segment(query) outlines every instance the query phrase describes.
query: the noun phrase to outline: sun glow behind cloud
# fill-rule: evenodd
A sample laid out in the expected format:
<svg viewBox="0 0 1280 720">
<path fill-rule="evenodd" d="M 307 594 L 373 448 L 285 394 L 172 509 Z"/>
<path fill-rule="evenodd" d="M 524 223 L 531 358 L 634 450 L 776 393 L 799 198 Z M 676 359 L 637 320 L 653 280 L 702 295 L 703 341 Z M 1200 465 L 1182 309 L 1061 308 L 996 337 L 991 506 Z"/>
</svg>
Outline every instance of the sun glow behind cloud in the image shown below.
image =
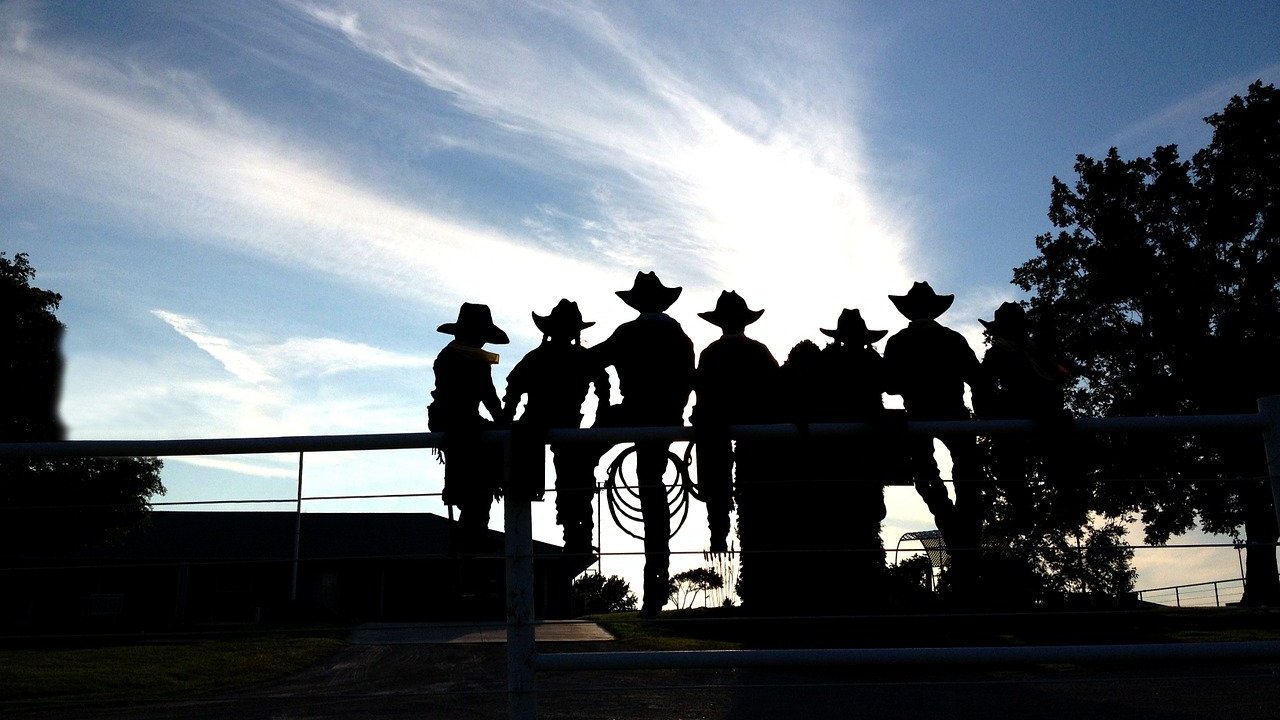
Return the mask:
<svg viewBox="0 0 1280 720">
<path fill-rule="evenodd" d="M 878 208 L 866 182 L 867 166 L 855 151 L 856 128 L 842 124 L 845 109 L 855 98 L 839 96 L 848 86 L 827 81 L 805 85 L 821 68 L 767 98 L 725 92 L 723 70 L 696 65 L 694 49 L 673 47 L 656 37 L 638 37 L 603 11 L 542 4 L 517 13 L 490 13 L 470 7 L 363 6 L 357 11 L 310 3 L 301 7 L 315 20 L 343 34 L 355 46 L 447 94 L 458 107 L 503 126 L 577 162 L 636 180 L 646 198 L 669 217 L 664 230 L 622 253 L 638 269 L 653 267 L 687 288 L 686 297 L 709 308 L 720 289 L 734 288 L 768 312 L 756 332 L 780 352 L 834 318 L 842 307 L 864 306 L 871 317 L 892 321 L 886 294 L 904 291 L 908 276 L 903 261 L 907 222 Z M 742 67 L 737 81 L 747 84 L 772 68 Z M 824 88 L 836 93 L 830 98 L 812 95 Z M 711 331 L 695 325 L 689 330 L 704 335 Z M 573 37 L 574 43 L 556 42 L 563 34 Z M 601 207 L 609 227 L 611 206 Z M 806 92 L 801 101 L 783 95 Z"/>
</svg>

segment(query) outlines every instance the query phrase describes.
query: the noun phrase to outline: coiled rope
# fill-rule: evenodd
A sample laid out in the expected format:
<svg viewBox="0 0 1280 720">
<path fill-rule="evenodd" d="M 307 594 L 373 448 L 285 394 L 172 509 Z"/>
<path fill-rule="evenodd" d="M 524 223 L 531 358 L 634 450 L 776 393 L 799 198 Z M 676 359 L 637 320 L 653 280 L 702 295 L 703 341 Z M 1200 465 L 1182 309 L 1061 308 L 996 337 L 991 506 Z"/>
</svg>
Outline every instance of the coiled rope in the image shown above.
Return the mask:
<svg viewBox="0 0 1280 720">
<path fill-rule="evenodd" d="M 610 513 L 616 525 L 631 537 L 643 540 L 643 515 L 640 499 L 640 487 L 629 482 L 623 467 L 625 460 L 637 451 L 637 445 L 632 445 L 617 455 L 609 466 L 604 487 Z M 684 525 L 688 515 L 690 498 L 701 500 L 701 496 L 688 470 L 693 462 L 693 443 L 689 443 L 683 458 L 668 449 L 667 454 L 668 462 L 676 468 L 678 482 L 664 486 L 670 520 L 679 517 L 668 538 L 674 537 Z M 639 525 L 641 532 L 633 531 L 630 526 Z"/>
</svg>

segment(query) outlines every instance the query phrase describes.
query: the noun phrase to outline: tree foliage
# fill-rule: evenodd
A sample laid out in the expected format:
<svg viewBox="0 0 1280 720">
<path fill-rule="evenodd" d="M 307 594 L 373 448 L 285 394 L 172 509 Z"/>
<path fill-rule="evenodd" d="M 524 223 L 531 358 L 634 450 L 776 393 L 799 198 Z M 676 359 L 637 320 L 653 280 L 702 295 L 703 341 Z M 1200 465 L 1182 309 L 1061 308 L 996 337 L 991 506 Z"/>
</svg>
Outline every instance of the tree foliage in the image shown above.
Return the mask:
<svg viewBox="0 0 1280 720">
<path fill-rule="evenodd" d="M 1254 82 L 1245 97 L 1233 97 L 1224 110 L 1205 119 L 1214 130 L 1212 142 L 1186 162 L 1175 145 L 1157 147 L 1150 156 L 1124 160 L 1113 147 L 1102 159 L 1077 156 L 1074 185 L 1053 178 L 1049 218 L 1058 231 L 1037 237 L 1038 256 L 1014 270 L 1014 283 L 1032 294 L 1028 314 L 1080 373 L 1068 399 L 1072 410 L 1088 415 L 1134 415 L 1244 413 L 1256 411 L 1256 399 L 1280 391 L 1274 360 L 1280 347 L 1280 172 L 1280 95 L 1274 86 Z M 1163 542 L 1198 523 L 1208 531 L 1236 533 L 1242 526 L 1259 551 L 1250 553 L 1248 599 L 1259 603 L 1280 601 L 1273 545 L 1278 533 L 1257 436 L 1208 433 L 1196 436 L 1124 435 L 1101 438 L 1089 454 L 1098 460 L 1092 477 L 1173 479 L 1177 482 L 1119 482 L 1092 487 L 1092 508 L 1114 518 L 1139 513 L 1149 542 Z"/>
<path fill-rule="evenodd" d="M 703 598 L 704 605 L 709 600 L 711 591 L 723 588 L 724 580 L 720 573 L 712 567 L 690 569 L 676 574 L 669 580 L 669 600 L 679 608 L 686 609 L 694 606 L 699 596 Z"/>
<path fill-rule="evenodd" d="M 154 458 L 48 458 L 8 457 L 0 459 L 0 552 L 11 558 L 59 552 L 115 539 L 144 521 L 150 510 L 149 497 L 165 493 L 160 478 L 161 461 Z M 64 327 L 54 314 L 62 298 L 59 294 L 30 285 L 36 274 L 25 254 L 17 253 L 11 261 L 0 252 L 0 358 L 5 400 L 0 406 L 0 442 L 45 442 L 62 440 L 65 433 L 57 412 L 63 363 L 59 345 Z"/>
<path fill-rule="evenodd" d="M 614 575 L 606 577 L 597 572 L 584 574 L 573 581 L 572 588 L 575 603 L 586 614 L 604 613 L 635 610 L 637 606 L 637 599 L 624 578 Z"/>
<path fill-rule="evenodd" d="M 11 261 L 0 252 L 0 351 L 0 369 L 4 382 L 4 403 L 0 405 L 0 442 L 62 440 L 64 431 L 57 417 L 57 403 L 61 387 L 62 362 L 60 342 L 64 327 L 54 314 L 61 301 L 60 294 L 30 286 L 36 273 L 25 254 L 19 252 Z"/>
</svg>

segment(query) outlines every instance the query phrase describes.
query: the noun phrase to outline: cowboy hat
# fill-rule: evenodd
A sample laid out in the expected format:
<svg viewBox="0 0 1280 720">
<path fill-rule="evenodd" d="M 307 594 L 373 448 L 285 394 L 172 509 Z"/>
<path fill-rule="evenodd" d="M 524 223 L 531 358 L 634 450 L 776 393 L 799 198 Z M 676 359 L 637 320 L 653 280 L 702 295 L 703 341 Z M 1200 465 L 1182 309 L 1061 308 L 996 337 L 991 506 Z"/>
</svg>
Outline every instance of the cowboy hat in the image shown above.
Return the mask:
<svg viewBox="0 0 1280 720">
<path fill-rule="evenodd" d="M 663 285 L 654 272 L 637 272 L 632 289 L 615 292 L 627 305 L 640 312 L 663 312 L 674 303 L 682 291 L 682 287 L 668 287 Z"/>
<path fill-rule="evenodd" d="M 587 322 L 583 320 L 581 313 L 576 302 L 565 299 L 561 299 L 548 315 L 543 316 L 533 312 L 532 316 L 535 324 L 544 335 L 557 336 L 564 334 L 576 335 L 586 328 L 593 326 L 596 322 Z"/>
<path fill-rule="evenodd" d="M 507 344 L 509 340 L 507 334 L 495 325 L 492 320 L 490 308 L 485 304 L 463 303 L 459 311 L 457 321 L 440 325 L 437 329 L 439 332 L 456 336 L 468 336 L 478 338 L 484 343 L 501 344 Z"/>
<path fill-rule="evenodd" d="M 853 344 L 868 345 L 875 343 L 887 334 L 888 330 L 869 330 L 858 309 L 843 309 L 840 315 L 835 329 L 820 328 L 821 332 L 830 337 Z"/>
<path fill-rule="evenodd" d="M 916 282 L 905 296 L 888 295 L 889 298 L 903 315 L 912 320 L 925 319 L 933 319 L 941 315 L 950 307 L 954 300 L 954 294 L 938 295 L 927 282 Z"/>
<path fill-rule="evenodd" d="M 749 310 L 746 303 L 735 291 L 723 291 L 719 297 L 714 310 L 698 313 L 699 317 L 723 329 L 727 327 L 741 328 L 754 322 L 762 316 L 764 310 Z"/>
<path fill-rule="evenodd" d="M 1029 322 L 1024 309 L 1019 304 L 1011 302 L 1005 302 L 996 310 L 992 321 L 978 320 L 993 336 L 1012 338 L 1024 336 L 1028 332 Z"/>
</svg>

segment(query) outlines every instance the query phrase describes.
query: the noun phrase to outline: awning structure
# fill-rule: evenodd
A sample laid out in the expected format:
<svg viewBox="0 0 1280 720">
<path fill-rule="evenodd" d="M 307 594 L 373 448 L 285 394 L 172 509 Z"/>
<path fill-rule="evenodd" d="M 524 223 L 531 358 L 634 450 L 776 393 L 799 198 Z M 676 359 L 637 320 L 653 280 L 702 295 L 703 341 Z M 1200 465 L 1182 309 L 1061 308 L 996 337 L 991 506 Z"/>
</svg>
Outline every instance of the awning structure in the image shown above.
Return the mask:
<svg viewBox="0 0 1280 720">
<path fill-rule="evenodd" d="M 906 533 L 901 536 L 895 549 L 895 562 L 904 542 L 914 541 L 920 543 L 928 557 L 932 567 L 936 570 L 940 569 L 950 561 L 941 532 L 936 530 L 931 530 Z"/>
</svg>

